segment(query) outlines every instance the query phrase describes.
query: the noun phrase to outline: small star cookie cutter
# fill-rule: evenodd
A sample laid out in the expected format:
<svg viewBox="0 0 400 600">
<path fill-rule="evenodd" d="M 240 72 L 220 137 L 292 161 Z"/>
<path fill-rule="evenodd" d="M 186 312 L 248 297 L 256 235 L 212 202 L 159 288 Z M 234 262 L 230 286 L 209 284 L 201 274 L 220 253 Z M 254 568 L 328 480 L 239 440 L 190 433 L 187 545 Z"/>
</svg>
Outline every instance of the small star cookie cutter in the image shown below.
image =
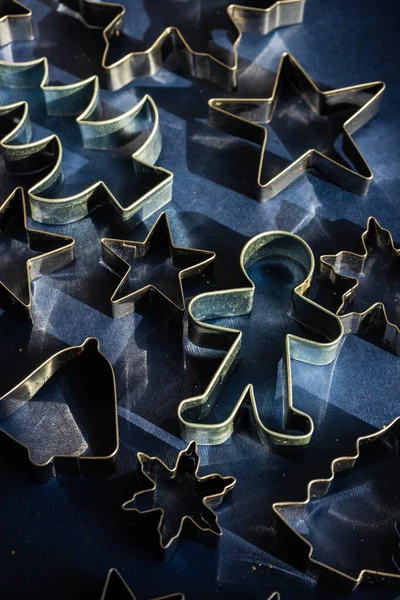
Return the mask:
<svg viewBox="0 0 400 600">
<path fill-rule="evenodd" d="M 371 248 L 389 250 L 391 257 L 385 260 L 385 267 L 395 269 L 400 262 L 400 250 L 395 247 L 390 231 L 382 227 L 374 217 L 369 217 L 367 227 L 361 237 L 364 254 L 357 254 L 353 252 L 342 251 L 335 255 L 324 255 L 320 257 L 321 267 L 321 276 L 329 279 L 337 290 L 345 290 L 341 295 L 341 303 L 336 312 L 340 319 L 346 333 L 358 334 L 380 325 L 381 329 L 381 342 L 396 355 L 400 355 L 400 331 L 399 326 L 390 321 L 385 306 L 383 302 L 375 302 L 362 312 L 354 312 L 350 310 L 351 304 L 357 295 L 360 278 L 365 275 L 368 257 Z"/>
<path fill-rule="evenodd" d="M 147 488 L 135 493 L 132 499 L 123 504 L 123 510 L 139 515 L 145 515 L 151 519 L 157 534 L 160 549 L 165 553 L 181 535 L 183 530 L 187 531 L 190 525 L 191 533 L 200 532 L 213 535 L 214 540 L 218 540 L 222 535 L 214 508 L 220 505 L 226 495 L 232 490 L 236 483 L 236 479 L 215 474 L 199 477 L 197 473 L 200 465 L 200 457 L 197 451 L 197 444 L 193 440 L 187 447 L 179 453 L 175 466 L 171 469 L 157 457 L 152 457 L 140 452 L 138 454 L 139 474 L 143 483 Z M 191 500 L 192 506 L 187 508 L 187 513 L 180 517 L 174 527 L 168 528 L 168 508 L 156 504 L 160 499 L 160 483 L 162 477 L 164 486 L 171 487 L 179 486 L 185 499 L 185 504 Z"/>
<path fill-rule="evenodd" d="M 200 274 L 214 261 L 216 254 L 210 251 L 178 247 L 173 244 L 167 213 L 164 212 L 160 215 L 143 242 L 130 241 L 105 238 L 101 239 L 102 251 L 102 262 L 122 279 L 111 298 L 112 311 L 114 318 L 120 318 L 134 312 L 143 298 L 156 294 L 180 311 L 185 311 L 185 301 L 182 280 Z M 174 266 L 180 268 L 177 277 L 179 285 L 179 297 L 173 299 L 158 287 L 150 283 L 131 292 L 125 293 L 131 274 L 132 268 L 127 259 L 132 255 L 133 260 L 143 260 L 154 246 L 162 247 L 163 253 L 168 254 Z"/>
<path fill-rule="evenodd" d="M 68 347 L 54 354 L 8 392 L 0 397 L 0 432 L 1 444 L 14 454 L 18 453 L 24 462 L 27 458 L 39 480 L 46 482 L 53 478 L 60 470 L 69 472 L 75 470 L 79 473 L 85 473 L 88 468 L 96 471 L 101 467 L 112 468 L 119 449 L 119 441 L 116 388 L 114 370 L 110 362 L 100 351 L 100 342 L 95 338 L 87 338 L 81 345 Z M 112 426 L 113 432 L 107 441 L 107 452 L 100 455 L 88 455 L 80 454 L 80 450 L 70 455 L 54 455 L 41 458 L 32 456 L 32 449 L 5 430 L 2 424 L 11 416 L 29 402 L 50 379 L 58 371 L 68 363 L 77 359 L 87 370 L 91 364 L 96 366 L 96 373 L 101 375 L 101 392 L 98 396 L 97 400 L 99 404 L 110 405 L 109 413 L 112 417 Z M 65 435 L 60 430 L 60 436 Z"/>
<path fill-rule="evenodd" d="M 136 597 L 118 570 L 114 568 L 109 570 L 105 583 L 101 598 L 101 600 L 136 600 Z M 185 595 L 178 593 L 155 598 L 152 600 L 185 600 Z"/>
<path fill-rule="evenodd" d="M 257 144 L 261 147 L 256 186 L 255 191 L 249 190 L 259 202 L 264 203 L 277 195 L 308 169 L 313 169 L 324 179 L 355 194 L 365 195 L 373 178 L 372 171 L 351 136 L 378 112 L 385 87 L 384 82 L 375 82 L 327 91 L 321 91 L 290 53 L 284 53 L 281 58 L 272 92 L 268 98 L 214 98 L 209 101 L 209 125 L 229 134 Z M 262 176 L 265 152 L 267 144 L 267 129 L 259 123 L 271 123 L 284 80 L 291 82 L 315 113 L 328 116 L 336 113 L 351 105 L 356 108 L 354 112 L 342 125 L 342 133 L 343 137 L 342 150 L 349 163 L 336 161 L 324 153 L 315 149 L 310 149 L 265 183 Z"/>
<path fill-rule="evenodd" d="M 119 147 L 137 139 L 136 147 L 131 155 L 138 184 L 143 188 L 143 193 L 128 206 L 123 206 L 103 181 L 98 181 L 70 197 L 48 198 L 43 193 L 63 181 L 62 162 L 62 144 L 58 136 L 51 135 L 36 141 L 31 141 L 32 132 L 27 101 L 22 101 L 0 107 L 0 115 L 9 120 L 10 129 L 0 142 L 8 169 L 16 176 L 32 176 L 45 171 L 45 176 L 28 189 L 32 217 L 39 222 L 56 225 L 74 222 L 83 218 L 100 205 L 110 205 L 121 223 L 130 227 L 147 218 L 171 200 L 173 173 L 154 165 L 160 154 L 162 145 L 158 111 L 152 97 L 147 94 L 134 106 L 123 114 L 103 121 L 98 119 L 100 103 L 100 89 L 97 75 L 65 86 L 52 86 L 47 84 L 49 76 L 47 59 L 42 58 L 25 63 L 11 63 L 0 61 L 0 81 L 4 86 L 25 89 L 38 88 L 42 90 L 48 114 L 54 116 L 77 115 L 76 122 L 79 127 L 85 149 L 104 150 Z M 148 130 L 148 134 L 144 140 L 139 134 Z"/>
<path fill-rule="evenodd" d="M 302 23 L 306 0 L 276 0 L 270 7 L 260 8 L 231 4 L 226 8 L 230 26 L 228 33 L 233 46 L 233 65 L 228 64 L 218 59 L 210 53 L 194 51 L 189 45 L 181 31 L 176 27 L 167 27 L 147 50 L 128 53 L 111 65 L 108 60 L 111 39 L 119 35 L 126 7 L 119 4 L 84 0 L 78 4 L 73 0 L 63 0 L 61 4 L 67 8 L 69 13 L 76 16 L 88 27 L 102 29 L 105 48 L 101 65 L 104 72 L 104 86 L 116 91 L 138 78 L 154 75 L 162 66 L 169 55 L 178 51 L 183 55 L 186 67 L 192 77 L 206 79 L 219 86 L 231 90 L 237 88 L 238 72 L 238 50 L 243 33 L 266 35 L 280 27 Z"/>
<path fill-rule="evenodd" d="M 23 288 L 18 285 L 14 287 L 9 281 L 5 282 L 0 279 L 0 308 L 7 311 L 11 311 L 23 317 L 33 321 L 32 302 L 32 293 L 31 289 L 33 281 L 43 275 L 48 275 L 66 266 L 75 260 L 75 240 L 71 237 L 32 229 L 27 226 L 27 218 L 24 192 L 22 188 L 16 188 L 12 193 L 0 206 L 0 235 L 6 234 L 9 227 L 17 219 L 21 219 L 29 248 L 38 254 L 26 260 L 24 283 Z"/>
<path fill-rule="evenodd" d="M 203 293 L 193 298 L 188 307 L 189 324 L 188 329 L 189 339 L 197 346 L 227 351 L 205 391 L 200 395 L 183 400 L 177 409 L 183 440 L 195 439 L 200 445 L 214 445 L 223 443 L 231 436 L 245 406 L 249 404 L 259 438 L 264 445 L 277 452 L 302 448 L 310 442 L 314 429 L 314 424 L 311 416 L 295 407 L 293 401 L 293 388 L 291 370 L 291 358 L 317 366 L 331 363 L 336 356 L 344 330 L 339 318 L 307 297 L 306 293 L 310 286 L 315 264 L 313 253 L 304 240 L 295 234 L 282 231 L 270 231 L 258 234 L 249 240 L 243 248 L 240 257 L 241 269 L 248 283 L 245 287 Z M 201 419 L 208 415 L 217 399 L 224 384 L 230 376 L 240 356 L 242 331 L 206 323 L 208 319 L 249 314 L 252 310 L 255 286 L 245 270 L 253 264 L 268 255 L 282 256 L 295 259 L 306 268 L 307 277 L 293 289 L 290 316 L 299 323 L 324 336 L 327 342 L 317 342 L 291 334 L 286 336 L 285 349 L 285 360 L 286 374 L 283 400 L 284 404 L 283 423 L 285 428 L 300 433 L 284 433 L 268 428 L 261 419 L 252 382 L 244 388 L 230 415 L 220 423 L 201 423 L 199 419 L 188 421 L 185 415 L 188 410 L 199 409 Z"/>
<path fill-rule="evenodd" d="M 32 24 L 32 10 L 16 0 L 2 0 L 0 7 L 3 14 L 0 18 L 0 47 L 7 45 L 13 42 L 30 41 L 34 39 L 34 36 Z"/>
<path fill-rule="evenodd" d="M 314 547 L 306 538 L 295 530 L 288 522 L 293 518 L 300 518 L 304 513 L 306 507 L 312 499 L 324 496 L 329 492 L 332 483 L 337 475 L 353 468 L 359 458 L 362 446 L 381 442 L 391 437 L 395 438 L 397 445 L 400 434 L 400 418 L 397 418 L 388 425 L 370 435 L 359 437 L 356 442 L 356 453 L 352 456 L 346 456 L 334 459 L 331 464 L 330 477 L 312 480 L 307 487 L 307 498 L 301 502 L 277 502 L 272 505 L 278 536 L 287 551 L 293 552 L 293 558 L 296 563 L 296 567 L 301 570 L 335 585 L 346 591 L 352 591 L 362 582 L 370 583 L 375 585 L 389 583 L 400 584 L 400 574 L 381 572 L 370 568 L 361 570 L 357 576 L 352 576 L 317 560 L 314 556 Z"/>
</svg>

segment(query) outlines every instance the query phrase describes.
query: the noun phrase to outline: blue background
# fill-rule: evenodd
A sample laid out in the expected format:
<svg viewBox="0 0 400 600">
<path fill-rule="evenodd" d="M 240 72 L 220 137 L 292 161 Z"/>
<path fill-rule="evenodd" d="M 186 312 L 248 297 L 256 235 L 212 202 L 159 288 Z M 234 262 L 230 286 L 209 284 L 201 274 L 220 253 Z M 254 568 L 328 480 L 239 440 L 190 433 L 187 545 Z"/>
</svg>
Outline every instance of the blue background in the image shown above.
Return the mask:
<svg viewBox="0 0 400 600">
<path fill-rule="evenodd" d="M 232 497 L 218 512 L 223 534 L 218 550 L 186 539 L 168 563 L 161 563 L 142 535 L 127 523 L 120 506 L 133 495 L 137 451 L 143 451 L 173 464 L 182 447 L 175 410 L 180 401 L 204 390 L 221 357 L 187 344 L 185 318 L 182 328 L 161 313 L 143 316 L 135 314 L 116 322 L 109 314 L 109 300 L 118 280 L 100 264 L 100 237 L 123 235 L 101 210 L 73 225 L 46 229 L 74 236 L 77 247 L 77 263 L 34 284 L 35 327 L 0 313 L 1 364 L 0 393 L 7 391 L 55 351 L 96 335 L 117 376 L 121 448 L 115 475 L 108 477 L 60 477 L 44 485 L 35 482 L 6 455 L 0 457 L 1 505 L 0 587 L 3 598 L 99 598 L 108 568 L 118 567 L 140 600 L 179 591 L 189 600 L 200 598 L 265 599 L 276 590 L 285 598 L 337 598 L 339 593 L 316 583 L 277 558 L 271 506 L 274 501 L 303 500 L 308 480 L 328 474 L 331 459 L 353 451 L 356 437 L 370 433 L 398 416 L 398 358 L 357 336 L 347 336 L 333 365 L 319 368 L 293 362 L 295 404 L 312 415 L 317 429 L 308 449 L 298 457 L 281 457 L 263 448 L 246 419 L 230 440 L 218 447 L 200 448 L 202 474 L 216 472 L 238 478 Z M 247 238 L 265 230 L 282 229 L 302 235 L 317 256 L 342 250 L 361 250 L 360 237 L 371 214 L 400 241 L 398 214 L 400 122 L 398 118 L 400 80 L 398 39 L 400 10 L 397 0 L 307 0 L 304 24 L 275 31 L 267 37 L 244 36 L 240 49 L 241 80 L 238 95 L 269 95 L 280 55 L 290 51 L 315 81 L 329 89 L 383 79 L 387 85 L 380 113 L 354 136 L 373 169 L 374 179 L 367 197 L 357 197 L 308 174 L 263 206 L 247 195 L 254 177 L 259 148 L 207 127 L 207 99 L 224 94 L 218 89 L 173 71 L 171 63 L 152 78 L 139 80 L 118 92 L 102 91 L 102 102 L 120 111 L 128 109 L 146 93 L 150 93 L 159 107 L 163 145 L 158 164 L 174 172 L 174 195 L 167 208 L 175 244 L 217 251 L 214 274 L 184 285 L 186 300 L 198 291 L 234 285 L 239 279 L 238 255 Z M 340 478 L 327 498 L 312 505 L 302 526 L 315 544 L 316 557 L 356 574 L 362 567 L 396 569 L 391 559 L 399 543 L 394 526 L 400 512 L 393 490 L 399 489 L 399 473 L 395 453 L 389 450 L 361 462 L 351 476 Z M 67 83 L 94 74 L 102 53 L 101 35 L 46 5 L 32 0 L 36 42 L 12 44 L 1 49 L 1 59 L 19 61 L 47 55 L 50 62 L 50 83 Z M 73 119 L 45 118 L 40 96 L 19 94 L 30 100 L 36 140 L 52 131 L 60 135 L 64 148 L 65 191 L 104 177 L 104 163 L 83 148 Z M 249 350 L 257 356 L 265 353 L 264 340 L 273 339 L 272 354 L 277 361 L 289 323 L 272 266 L 256 264 L 250 272 L 265 300 L 265 308 L 250 316 L 265 332 Z M 138 48 L 149 33 L 161 31 L 159 2 L 130 1 L 124 23 L 128 45 Z M 270 127 L 269 152 L 289 159 L 316 136 L 301 124 L 305 119 L 301 102 L 292 107 L 294 148 Z M 210 9 L 214 2 L 161 0 L 172 26 L 174 16 L 187 21 L 190 34 L 204 50 L 191 27 L 191 16 Z M 358 588 L 353 598 L 397 598 L 396 589 Z M 121 197 L 127 197 L 132 183 L 110 167 L 107 175 Z M 273 401 L 277 370 L 260 366 L 258 376 Z M 16 185 L 1 162 L 1 197 L 5 199 Z M 132 240 L 142 240 L 156 218 L 157 214 L 129 234 Z M 17 99 L 9 90 L 0 90 L 2 103 Z M 397 289 L 391 289 L 383 300 L 396 305 Z M 221 44 L 227 43 L 222 31 L 215 33 Z M 283 292 L 291 287 L 288 273 Z M 339 299 L 327 299 L 330 307 Z"/>
</svg>

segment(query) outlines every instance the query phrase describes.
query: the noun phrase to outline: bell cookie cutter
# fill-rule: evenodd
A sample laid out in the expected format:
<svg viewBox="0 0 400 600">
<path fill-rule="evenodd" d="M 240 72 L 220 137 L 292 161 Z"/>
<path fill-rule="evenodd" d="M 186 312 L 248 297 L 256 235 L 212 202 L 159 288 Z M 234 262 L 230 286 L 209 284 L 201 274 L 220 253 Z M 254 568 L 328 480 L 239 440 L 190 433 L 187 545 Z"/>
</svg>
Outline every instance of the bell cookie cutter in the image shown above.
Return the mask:
<svg viewBox="0 0 400 600">
<path fill-rule="evenodd" d="M 98 339 L 88 338 L 79 346 L 71 346 L 56 353 L 44 362 L 10 391 L 0 397 L 0 433 L 1 443 L 14 454 L 18 453 L 25 462 L 27 457 L 29 462 L 33 466 L 35 474 L 42 481 L 47 482 L 56 475 L 59 470 L 75 470 L 79 473 L 85 473 L 88 468 L 96 471 L 100 467 L 112 468 L 119 448 L 119 440 L 116 387 L 113 367 L 106 357 L 100 352 Z M 98 365 L 98 373 L 102 373 L 102 392 L 98 398 L 98 403 L 110 404 L 113 416 L 113 432 L 107 444 L 108 451 L 103 455 L 98 456 L 86 455 L 56 455 L 39 462 L 31 457 L 32 449 L 8 433 L 1 424 L 33 398 L 54 374 L 65 365 L 74 360 L 79 360 L 87 369 L 87 361 L 95 361 Z"/>
<path fill-rule="evenodd" d="M 290 53 L 284 53 L 281 58 L 271 96 L 264 98 L 214 98 L 209 101 L 209 125 L 224 132 L 259 145 L 261 149 L 255 191 L 251 188 L 250 192 L 259 202 L 264 203 L 277 195 L 307 170 L 311 168 L 327 181 L 355 194 L 365 195 L 373 178 L 372 172 L 364 157 L 351 136 L 378 112 L 385 87 L 384 82 L 374 82 L 326 91 L 321 91 Z M 259 123 L 268 123 L 272 121 L 281 90 L 285 81 L 291 82 L 313 111 L 322 116 L 335 115 L 350 105 L 355 107 L 355 112 L 342 124 L 342 150 L 349 163 L 340 162 L 315 149 L 310 149 L 269 180 L 263 183 L 263 171 L 264 157 L 267 144 L 267 129 Z"/>
</svg>

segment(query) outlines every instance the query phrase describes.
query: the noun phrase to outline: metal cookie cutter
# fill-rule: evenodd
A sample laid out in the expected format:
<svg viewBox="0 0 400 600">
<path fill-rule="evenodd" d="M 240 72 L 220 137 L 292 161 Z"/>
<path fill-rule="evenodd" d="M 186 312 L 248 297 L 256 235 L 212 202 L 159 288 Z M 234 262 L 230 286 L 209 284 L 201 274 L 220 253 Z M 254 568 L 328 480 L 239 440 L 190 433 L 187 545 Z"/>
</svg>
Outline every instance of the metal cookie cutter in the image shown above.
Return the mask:
<svg viewBox="0 0 400 600">
<path fill-rule="evenodd" d="M 97 468 L 101 466 L 112 466 L 119 447 L 116 389 L 114 371 L 112 365 L 99 349 L 100 345 L 96 338 L 88 338 L 79 346 L 73 346 L 57 352 L 42 364 L 16 386 L 0 398 L 0 432 L 1 444 L 5 446 L 15 454 L 17 448 L 24 460 L 28 459 L 40 480 L 47 481 L 56 475 L 58 470 L 75 468 L 79 472 L 85 472 L 87 468 Z M 86 440 L 82 447 L 68 455 L 51 455 L 43 449 L 43 440 L 41 436 L 40 440 L 41 448 L 37 451 L 19 440 L 4 429 L 4 424 L 8 418 L 34 398 L 39 391 L 59 370 L 75 361 L 79 361 L 80 367 L 93 375 L 93 380 L 99 387 L 99 393 L 96 398 L 97 409 L 99 413 L 98 419 L 107 417 L 110 421 L 112 432 L 108 437 L 106 443 L 102 442 L 103 453 L 94 455 L 87 453 L 90 448 L 90 434 L 82 427 L 82 437 Z M 60 435 L 66 435 L 65 431 L 60 431 Z"/>
<path fill-rule="evenodd" d="M 321 91 L 293 57 L 285 52 L 281 59 L 271 96 L 266 98 L 247 99 L 241 98 L 216 98 L 209 100 L 209 125 L 230 134 L 260 145 L 261 149 L 255 195 L 258 201 L 265 202 L 277 195 L 299 176 L 309 169 L 316 171 L 322 178 L 351 192 L 363 195 L 367 193 L 373 174 L 366 161 L 351 136 L 378 112 L 385 87 L 384 82 L 375 82 L 327 91 Z M 267 142 L 267 129 L 258 123 L 270 123 L 274 116 L 275 109 L 283 87 L 286 81 L 292 84 L 314 112 L 319 115 L 328 117 L 340 115 L 343 110 L 354 106 L 354 113 L 342 123 L 342 151 L 348 162 L 335 160 L 327 154 L 311 148 L 267 182 L 263 181 L 262 173 Z"/>
<path fill-rule="evenodd" d="M 160 550 L 166 551 L 181 534 L 183 529 L 190 525 L 193 532 L 205 532 L 219 539 L 222 534 L 214 508 L 220 505 L 225 495 L 232 490 L 237 480 L 233 477 L 223 477 L 218 474 L 214 474 L 201 477 L 197 475 L 200 463 L 196 442 L 191 441 L 185 450 L 179 453 L 175 466 L 171 469 L 157 457 L 151 457 L 143 453 L 138 452 L 139 471 L 143 484 L 147 488 L 134 494 L 133 498 L 123 504 L 123 509 L 141 515 L 146 515 L 152 519 L 158 537 Z M 171 497 L 171 489 L 180 496 L 179 507 L 185 502 L 185 513 L 178 516 L 173 514 L 168 506 L 168 502 Z"/>
<path fill-rule="evenodd" d="M 16 0 L 2 0 L 0 3 L 0 47 L 7 45 L 13 42 L 26 41 L 30 41 L 34 39 L 32 23 L 32 11 L 27 7 Z"/>
<path fill-rule="evenodd" d="M 161 151 L 162 144 L 157 106 L 149 95 L 145 95 L 139 103 L 121 115 L 103 121 L 98 119 L 100 112 L 100 94 L 98 78 L 94 76 L 82 81 L 64 86 L 48 86 L 48 61 L 44 58 L 25 63 L 14 63 L 0 62 L 0 81 L 4 86 L 23 89 L 40 88 L 43 92 L 48 114 L 53 116 L 78 115 L 76 121 L 81 133 L 84 147 L 94 150 L 118 149 L 129 144 L 130 151 L 133 143 L 134 151 L 131 155 L 137 182 L 144 192 L 128 206 L 123 206 L 103 181 L 97 181 L 84 190 L 71 197 L 51 198 L 51 189 L 63 181 L 62 164 L 62 144 L 57 135 L 51 135 L 37 141 L 31 141 L 32 134 L 28 104 L 24 101 L 1 107 L 0 114 L 9 126 L 8 132 L 0 141 L 8 169 L 16 176 L 30 176 L 45 173 L 28 191 L 33 219 L 50 224 L 66 224 L 83 218 L 100 205 L 111 205 L 120 221 L 130 227 L 148 217 L 169 202 L 172 196 L 173 173 L 154 165 Z M 44 195 L 45 190 L 50 192 L 50 198 Z"/>
<path fill-rule="evenodd" d="M 103 263 L 120 277 L 121 281 L 111 298 L 113 317 L 119 318 L 134 312 L 140 300 L 145 296 L 156 294 L 181 311 L 185 311 L 185 301 L 182 283 L 183 279 L 199 274 L 204 271 L 209 264 L 213 262 L 216 256 L 214 252 L 174 246 L 167 215 L 164 211 L 159 217 L 143 242 L 129 241 L 105 238 L 101 239 Z M 129 291 L 131 275 L 136 262 L 146 259 L 155 250 L 161 251 L 163 255 L 170 258 L 174 266 L 180 269 L 176 275 L 179 293 L 176 298 L 172 298 L 159 287 L 150 282 L 133 291 Z"/>
<path fill-rule="evenodd" d="M 21 222 L 30 249 L 34 255 L 26 261 L 26 266 L 22 276 L 15 281 L 15 275 L 6 283 L 0 280 L 0 308 L 7 311 L 11 310 L 33 321 L 31 285 L 33 281 L 43 275 L 47 275 L 70 264 L 75 258 L 75 242 L 72 237 L 35 230 L 28 228 L 24 193 L 22 188 L 16 188 L 0 207 L 0 236 L 6 236 L 9 228 L 15 221 Z M 11 273 L 15 273 L 11 262 L 7 266 Z"/>
<path fill-rule="evenodd" d="M 117 569 L 114 568 L 109 570 L 101 597 L 101 600 L 136 600 L 136 596 L 132 592 L 128 585 Z M 179 593 L 173 594 L 153 599 L 155 600 L 185 600 L 185 596 Z"/>
<path fill-rule="evenodd" d="M 396 418 L 391 424 L 372 434 L 358 438 L 356 444 L 356 453 L 352 456 L 339 457 L 331 462 L 331 474 L 329 478 L 312 480 L 307 487 L 307 498 L 301 502 L 282 502 L 274 503 L 272 507 L 279 537 L 286 548 L 294 551 L 296 567 L 303 571 L 308 571 L 312 576 L 317 576 L 343 588 L 347 591 L 351 591 L 362 582 L 377 584 L 388 582 L 400 584 L 400 574 L 381 572 L 369 568 L 361 570 L 356 577 L 351 576 L 317 560 L 313 557 L 314 549 L 311 543 L 288 523 L 291 519 L 300 518 L 311 499 L 325 496 L 329 491 L 334 478 L 342 472 L 353 468 L 359 457 L 362 447 L 368 444 L 379 443 L 389 438 L 394 438 L 398 446 L 400 431 L 400 418 Z"/>
<path fill-rule="evenodd" d="M 374 251 L 382 253 L 382 270 L 385 274 L 391 271 L 397 276 L 400 259 L 400 250 L 395 248 L 391 233 L 380 225 L 374 217 L 369 217 L 367 227 L 361 238 L 364 254 L 356 254 L 352 252 L 342 251 L 335 255 L 325 255 L 320 257 L 321 265 L 321 275 L 329 279 L 338 290 L 344 290 L 341 295 L 341 303 L 336 313 L 340 318 L 346 333 L 361 333 L 366 332 L 373 327 L 380 327 L 382 343 L 390 349 L 395 355 L 400 355 L 400 333 L 399 326 L 389 320 L 385 306 L 382 302 L 375 302 L 367 307 L 363 312 L 354 312 L 349 310 L 358 293 L 360 280 L 367 275 L 373 262 L 371 256 Z"/>
<path fill-rule="evenodd" d="M 124 6 L 118 4 L 102 3 L 83 0 L 78 3 L 74 0 L 62 0 L 61 4 L 78 17 L 88 27 L 102 29 L 105 46 L 102 62 L 105 76 L 104 85 L 114 90 L 119 89 L 137 78 L 154 75 L 163 64 L 168 56 L 179 51 L 183 56 L 190 75 L 196 78 L 207 79 L 221 87 L 232 89 L 237 87 L 238 63 L 238 49 L 243 33 L 265 35 L 280 27 L 302 23 L 306 0 L 278 0 L 267 8 L 260 8 L 231 4 L 226 9 L 229 19 L 228 35 L 233 45 L 233 65 L 227 64 L 209 53 L 194 51 L 190 46 L 181 32 L 177 27 L 167 27 L 148 49 L 144 51 L 131 52 L 115 62 L 110 64 L 108 60 L 111 39 L 119 34 L 125 12 Z"/>
<path fill-rule="evenodd" d="M 209 445 L 221 444 L 231 436 L 245 406 L 249 404 L 257 432 L 262 443 L 278 453 L 308 444 L 313 434 L 314 426 L 312 417 L 294 407 L 291 370 L 291 360 L 294 359 L 316 365 L 326 365 L 334 360 L 343 334 L 343 327 L 338 317 L 305 296 L 310 285 L 314 269 L 314 257 L 310 248 L 303 239 L 294 234 L 282 231 L 269 231 L 255 236 L 247 242 L 240 255 L 240 266 L 248 283 L 246 287 L 203 293 L 192 299 L 188 308 L 189 322 L 188 331 L 189 339 L 197 346 L 227 351 L 225 356 L 206 389 L 201 395 L 183 400 L 178 408 L 182 436 L 185 440 L 194 439 L 200 444 Z M 284 382 L 283 428 L 300 433 L 282 433 L 265 427 L 259 414 L 257 399 L 251 382 L 246 386 L 228 418 L 221 422 L 209 424 L 198 422 L 208 415 L 240 357 L 242 331 L 205 323 L 209 319 L 250 314 L 252 310 L 255 286 L 245 270 L 253 264 L 268 255 L 288 257 L 297 261 L 306 268 L 308 274 L 304 280 L 293 289 L 290 314 L 293 319 L 327 339 L 327 343 L 316 342 L 290 334 L 286 336 L 285 355 L 286 378 Z M 187 420 L 186 412 L 198 408 L 199 418 L 194 421 Z"/>
</svg>

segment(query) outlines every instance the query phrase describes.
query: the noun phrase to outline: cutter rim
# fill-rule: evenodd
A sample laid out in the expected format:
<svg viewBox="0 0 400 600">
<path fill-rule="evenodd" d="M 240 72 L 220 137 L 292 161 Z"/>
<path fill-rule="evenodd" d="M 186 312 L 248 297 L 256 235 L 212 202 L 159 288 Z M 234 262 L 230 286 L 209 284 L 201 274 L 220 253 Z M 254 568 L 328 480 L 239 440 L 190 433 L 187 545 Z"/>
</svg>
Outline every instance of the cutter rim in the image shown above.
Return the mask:
<svg viewBox="0 0 400 600">
<path fill-rule="evenodd" d="M 124 587 L 124 589 L 131 599 L 132 600 L 138 600 L 125 580 L 122 576 L 118 569 L 112 568 L 108 571 L 107 575 L 103 590 L 102 595 L 100 600 L 107 600 L 108 591 L 108 587 L 110 584 L 110 580 L 113 576 L 117 576 L 121 583 Z M 170 594 L 165 596 L 158 597 L 151 600 L 185 600 L 185 596 L 179 592 L 174 594 Z"/>
</svg>

